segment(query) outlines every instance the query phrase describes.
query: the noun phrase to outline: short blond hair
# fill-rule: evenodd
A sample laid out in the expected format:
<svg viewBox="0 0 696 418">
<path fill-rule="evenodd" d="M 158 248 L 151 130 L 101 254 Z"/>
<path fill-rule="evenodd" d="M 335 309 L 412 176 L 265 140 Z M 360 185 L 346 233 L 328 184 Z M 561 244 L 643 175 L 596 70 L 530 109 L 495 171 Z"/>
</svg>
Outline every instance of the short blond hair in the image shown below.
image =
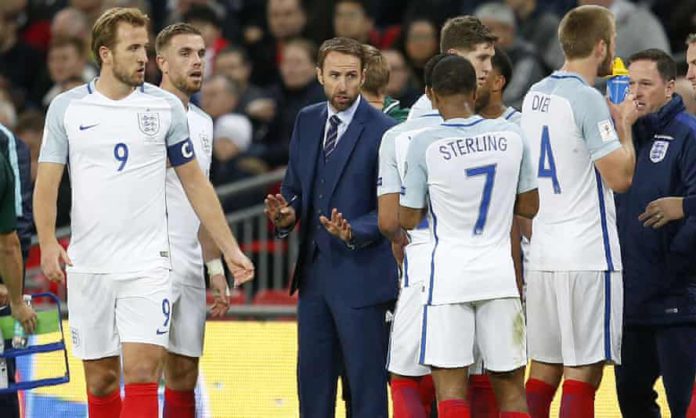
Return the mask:
<svg viewBox="0 0 696 418">
<path fill-rule="evenodd" d="M 615 29 L 614 16 L 610 10 L 600 6 L 586 5 L 571 9 L 563 18 L 560 23 L 558 31 L 559 40 L 563 51 L 567 59 L 576 59 L 585 58 L 591 55 L 597 43 L 602 39 L 609 46 L 611 43 L 611 38 L 612 34 Z"/>
<path fill-rule="evenodd" d="M 121 8 L 117 7 L 106 10 L 97 20 L 93 25 L 92 32 L 91 50 L 100 68 L 102 63 L 99 53 L 99 49 L 103 46 L 111 49 L 115 46 L 117 39 L 117 29 L 119 23 L 126 23 L 136 27 L 147 27 L 150 21 L 149 17 L 138 9 L 134 8 Z"/>
<path fill-rule="evenodd" d="M 362 90 L 374 95 L 381 95 L 386 92 L 386 88 L 389 82 L 390 74 L 390 68 L 388 63 L 380 51 L 380 50 L 370 45 L 364 44 L 363 46 L 366 65 L 366 75 Z"/>
</svg>

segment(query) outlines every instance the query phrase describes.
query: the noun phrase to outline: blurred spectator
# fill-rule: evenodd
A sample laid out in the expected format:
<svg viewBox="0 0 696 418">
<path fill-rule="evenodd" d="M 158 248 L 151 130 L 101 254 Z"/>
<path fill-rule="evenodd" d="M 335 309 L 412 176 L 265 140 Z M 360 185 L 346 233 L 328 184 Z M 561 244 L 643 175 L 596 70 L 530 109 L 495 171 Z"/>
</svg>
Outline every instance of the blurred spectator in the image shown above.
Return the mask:
<svg viewBox="0 0 696 418">
<path fill-rule="evenodd" d="M 11 130 L 14 130 L 17 122 L 17 114 L 14 105 L 10 102 L 6 100 L 0 100 L 0 124 Z"/>
<path fill-rule="evenodd" d="M 399 122 L 405 121 L 408 115 L 408 108 L 401 108 L 398 100 L 386 95 L 386 90 L 390 77 L 390 71 L 388 63 L 380 51 L 371 45 L 363 44 L 363 48 L 365 52 L 365 60 L 366 74 L 364 82 L 361 88 L 361 94 L 368 102 L 371 105 Z"/>
<path fill-rule="evenodd" d="M 87 54 L 83 40 L 76 38 L 54 38 L 51 42 L 49 49 L 47 61 L 48 72 L 52 85 L 42 98 L 41 103 L 46 109 L 53 98 L 63 91 L 67 91 L 74 83 L 70 83 L 76 78 L 83 82 L 87 82 L 97 75 L 95 68 L 87 64 Z"/>
<path fill-rule="evenodd" d="M 265 87 L 277 83 L 279 79 L 278 67 L 282 58 L 281 53 L 284 43 L 291 39 L 302 36 L 305 30 L 307 22 L 307 16 L 301 0 L 267 0 L 266 13 L 268 32 L 255 42 L 249 43 L 247 50 L 253 65 L 254 70 L 251 76 L 251 80 L 254 84 Z"/>
<path fill-rule="evenodd" d="M 273 87 L 271 93 L 276 103 L 277 113 L 263 142 L 255 149 L 255 154 L 269 165 L 273 167 L 287 164 L 288 158 L 289 143 L 297 114 L 305 106 L 326 100 L 323 89 L 316 79 L 316 46 L 308 40 L 297 39 L 286 43 L 282 51 L 282 61 L 280 65 L 282 83 Z"/>
<path fill-rule="evenodd" d="M 352 38 L 362 43 L 367 43 L 375 45 L 379 42 L 378 37 L 374 31 L 374 19 L 370 14 L 364 2 L 360 0 L 337 0 L 335 4 L 333 20 L 334 20 L 334 26 L 335 36 Z"/>
<path fill-rule="evenodd" d="M 26 100 L 33 89 L 40 73 L 44 67 L 44 63 L 39 53 L 18 38 L 18 22 L 16 16 L 0 12 L 0 75 L 10 83 L 9 90 L 16 108 L 23 109 Z"/>
<path fill-rule="evenodd" d="M 564 57 L 557 34 L 558 28 L 560 21 L 559 17 L 547 9 L 542 9 L 536 0 L 505 0 L 509 7 L 514 11 L 517 25 L 517 33 L 519 37 L 530 43 L 534 46 L 549 70 L 554 70 L 559 68 L 563 65 Z"/>
<path fill-rule="evenodd" d="M 204 79 L 209 78 L 213 73 L 214 64 L 218 53 L 229 45 L 229 41 L 222 37 L 222 32 L 220 19 L 214 9 L 206 5 L 193 5 L 183 17 L 184 22 L 191 24 L 201 32 L 206 48 L 205 54 Z"/>
<path fill-rule="evenodd" d="M 201 107 L 214 119 L 214 136 L 213 140 L 214 158 L 211 176 L 215 184 L 222 184 L 242 178 L 244 174 L 237 169 L 235 158 L 247 149 L 251 140 L 251 124 L 245 116 L 236 113 L 238 108 L 240 93 L 237 83 L 225 75 L 218 74 L 213 76 L 202 85 Z M 232 128 L 231 126 L 238 127 L 242 123 L 249 129 Z M 226 142 L 218 144 L 218 134 L 222 135 L 219 140 Z M 225 116 L 235 116 L 231 119 Z M 218 160 L 218 154 L 223 158 Z M 243 119 L 245 122 L 238 122 Z"/>
<path fill-rule="evenodd" d="M 489 2 L 481 5 L 474 14 L 498 37 L 497 46 L 504 50 L 508 55 L 513 65 L 513 76 L 504 93 L 504 102 L 516 108 L 521 108 L 522 100 L 532 85 L 543 78 L 546 74 L 544 66 L 533 45 L 517 37 L 515 17 L 513 12 L 506 4 Z"/>
<path fill-rule="evenodd" d="M 102 10 L 106 10 L 110 8 L 119 7 L 136 8 L 140 10 L 149 15 L 151 13 L 150 0 L 103 0 Z"/>
<path fill-rule="evenodd" d="M 333 19 L 335 36 L 352 38 L 364 44 L 369 44 L 381 48 L 389 48 L 397 39 L 400 32 L 398 26 L 394 26 L 388 27 L 382 34 L 375 26 L 374 16 L 371 13 L 372 11 L 365 0 L 336 0 L 335 3 Z"/>
<path fill-rule="evenodd" d="M 81 11 L 75 8 L 69 7 L 61 10 L 54 15 L 51 25 L 51 37 L 74 37 L 82 39 L 85 43 L 86 47 L 91 36 L 91 28 L 88 22 L 87 16 Z"/>
<path fill-rule="evenodd" d="M 579 5 L 598 5 L 610 9 L 615 15 L 617 32 L 616 41 L 616 55 L 625 59 L 637 52 L 652 48 L 658 48 L 670 54 L 670 46 L 662 24 L 647 7 L 637 5 L 626 0 L 578 0 Z"/>
<path fill-rule="evenodd" d="M 419 90 L 407 65 L 404 57 L 402 53 L 395 49 L 388 49 L 381 52 L 389 65 L 390 71 L 390 77 L 386 92 L 390 96 L 400 101 L 403 106 L 409 107 L 423 94 L 423 90 Z"/>
<path fill-rule="evenodd" d="M 681 96 L 687 111 L 691 114 L 696 116 L 696 93 L 694 92 L 694 88 L 689 80 L 684 77 L 677 77 L 675 84 L 675 92 Z"/>
<path fill-rule="evenodd" d="M 244 48 L 233 46 L 221 51 L 216 58 L 215 69 L 215 74 L 224 74 L 237 83 L 240 91 L 240 96 L 238 106 L 239 112 L 244 114 L 250 118 L 255 122 L 262 123 L 266 123 L 271 121 L 275 115 L 275 104 L 265 91 L 259 87 L 250 83 L 250 78 L 252 71 L 252 65 Z"/>
<path fill-rule="evenodd" d="M 438 32 L 437 28 L 433 22 L 427 19 L 421 18 L 417 18 L 407 24 L 404 31 L 405 37 L 405 43 L 404 48 L 408 62 L 415 76 L 414 80 L 420 89 L 424 89 L 423 78 L 423 73 L 425 65 L 430 58 L 438 53 L 439 49 Z"/>
<path fill-rule="evenodd" d="M 43 129 L 45 121 L 43 112 L 35 110 L 28 110 L 19 116 L 15 129 L 16 134 L 26 143 L 30 152 L 31 176 L 32 184 L 36 178 L 36 172 L 38 165 L 38 159 L 42 141 Z"/>
<path fill-rule="evenodd" d="M 85 14 L 87 18 L 89 27 L 91 28 L 93 24 L 102 12 L 103 8 L 103 4 L 104 0 L 69 0 L 69 6 L 79 10 Z"/>
<path fill-rule="evenodd" d="M 183 21 L 185 16 L 193 7 L 200 6 L 211 8 L 217 13 L 222 13 L 223 11 L 220 5 L 214 0 L 171 0 L 167 2 L 169 10 L 165 23 L 167 25 Z"/>
<path fill-rule="evenodd" d="M 694 32 L 696 28 L 696 2 L 683 0 L 675 2 L 661 1 L 652 1 L 652 9 L 656 14 L 659 20 L 663 23 L 663 27 L 666 29 L 672 52 L 676 57 L 687 49 L 684 41 L 690 33 Z"/>
</svg>

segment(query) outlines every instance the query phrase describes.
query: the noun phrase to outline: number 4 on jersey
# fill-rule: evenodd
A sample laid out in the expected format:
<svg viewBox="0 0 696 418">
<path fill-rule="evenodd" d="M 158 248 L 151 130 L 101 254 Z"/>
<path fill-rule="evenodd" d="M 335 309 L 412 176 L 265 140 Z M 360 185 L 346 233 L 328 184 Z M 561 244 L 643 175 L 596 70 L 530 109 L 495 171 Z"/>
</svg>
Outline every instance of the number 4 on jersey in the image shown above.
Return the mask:
<svg viewBox="0 0 696 418">
<path fill-rule="evenodd" d="M 558 180 L 555 162 L 550 142 L 549 130 L 547 125 L 544 125 L 542 132 L 540 156 L 538 171 L 538 178 L 550 178 L 553 186 L 554 194 L 561 194 L 561 188 Z"/>
</svg>

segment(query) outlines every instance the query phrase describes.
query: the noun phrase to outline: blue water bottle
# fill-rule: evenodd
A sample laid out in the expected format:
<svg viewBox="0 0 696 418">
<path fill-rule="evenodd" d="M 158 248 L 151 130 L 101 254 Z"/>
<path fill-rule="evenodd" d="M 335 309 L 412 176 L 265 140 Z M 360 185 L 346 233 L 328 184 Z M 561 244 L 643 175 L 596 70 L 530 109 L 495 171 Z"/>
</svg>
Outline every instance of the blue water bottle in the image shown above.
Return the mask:
<svg viewBox="0 0 696 418">
<path fill-rule="evenodd" d="M 607 90 L 610 101 L 615 104 L 619 104 L 623 101 L 629 90 L 629 80 L 628 71 L 625 67 L 623 62 L 620 57 L 616 57 L 613 63 L 612 70 L 612 74 L 607 81 Z"/>
</svg>

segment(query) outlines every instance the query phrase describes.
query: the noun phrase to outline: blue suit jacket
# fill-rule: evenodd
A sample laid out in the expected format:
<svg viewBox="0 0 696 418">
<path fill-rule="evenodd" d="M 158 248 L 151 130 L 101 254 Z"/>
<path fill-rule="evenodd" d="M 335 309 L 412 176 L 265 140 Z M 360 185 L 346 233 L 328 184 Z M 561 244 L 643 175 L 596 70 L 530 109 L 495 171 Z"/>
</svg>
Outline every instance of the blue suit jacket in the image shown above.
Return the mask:
<svg viewBox="0 0 696 418">
<path fill-rule="evenodd" d="M 327 240 L 317 241 L 323 254 L 327 254 L 331 261 L 332 271 L 326 273 L 340 277 L 331 281 L 341 287 L 340 292 L 350 305 L 355 307 L 366 306 L 389 302 L 396 298 L 398 284 L 396 264 L 391 254 L 390 244 L 380 233 L 377 222 L 377 202 L 376 187 L 378 167 L 378 151 L 383 133 L 395 124 L 393 120 L 370 106 L 366 100 L 362 99 L 350 124 L 339 140 L 339 147 L 344 147 L 341 152 L 335 151 L 332 158 L 337 158 L 336 165 L 339 171 L 334 184 L 327 185 L 329 191 L 329 210 L 336 207 L 351 224 L 356 248 L 352 250 L 338 238 L 332 237 Z M 303 228 L 300 234 L 300 249 L 291 287 L 291 293 L 297 290 L 306 274 L 312 255 L 312 244 L 308 233 L 313 220 L 308 219 L 312 212 L 314 179 L 319 152 L 321 152 L 325 125 L 328 113 L 326 101 L 302 109 L 297 116 L 290 144 L 290 159 L 281 191 L 286 200 L 296 199 L 291 203 Z"/>
</svg>

